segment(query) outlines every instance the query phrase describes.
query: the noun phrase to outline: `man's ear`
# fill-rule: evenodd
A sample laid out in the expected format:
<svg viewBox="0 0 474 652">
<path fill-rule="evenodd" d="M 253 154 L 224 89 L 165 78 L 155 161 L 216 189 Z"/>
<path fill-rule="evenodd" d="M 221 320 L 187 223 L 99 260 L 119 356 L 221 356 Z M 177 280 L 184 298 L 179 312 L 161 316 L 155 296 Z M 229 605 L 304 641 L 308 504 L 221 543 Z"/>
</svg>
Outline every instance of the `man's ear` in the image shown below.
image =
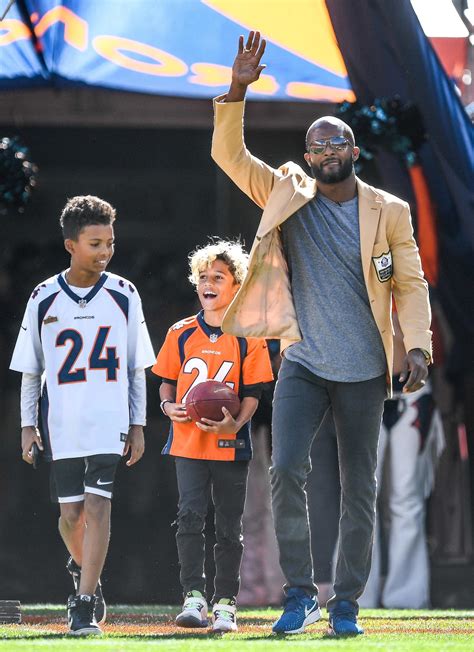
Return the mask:
<svg viewBox="0 0 474 652">
<path fill-rule="evenodd" d="M 360 155 L 360 148 L 356 146 L 353 149 L 352 153 L 352 157 L 353 161 L 357 161 Z"/>
<path fill-rule="evenodd" d="M 71 239 L 68 239 L 64 240 L 64 246 L 67 252 L 72 255 L 74 252 L 74 241 Z"/>
<path fill-rule="evenodd" d="M 309 153 L 307 151 L 304 155 L 305 160 L 307 163 L 310 168 L 311 166 L 311 158 Z"/>
</svg>

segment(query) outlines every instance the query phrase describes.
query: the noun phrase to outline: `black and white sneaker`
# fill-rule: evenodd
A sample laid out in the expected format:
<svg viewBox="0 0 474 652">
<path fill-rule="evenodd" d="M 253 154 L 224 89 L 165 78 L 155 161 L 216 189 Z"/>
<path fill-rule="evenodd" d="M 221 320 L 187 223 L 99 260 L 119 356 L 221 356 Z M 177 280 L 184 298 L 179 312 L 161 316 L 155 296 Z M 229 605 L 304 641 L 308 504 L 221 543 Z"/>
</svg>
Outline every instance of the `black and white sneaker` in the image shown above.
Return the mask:
<svg viewBox="0 0 474 652">
<path fill-rule="evenodd" d="M 189 628 L 203 627 L 207 627 L 208 623 L 208 606 L 206 600 L 200 591 L 194 590 L 186 594 L 182 610 L 180 614 L 178 614 L 175 620 L 177 626 Z"/>
<path fill-rule="evenodd" d="M 236 602 L 234 598 L 228 599 L 221 599 L 213 605 L 212 614 L 212 631 L 215 633 L 223 633 L 237 631 Z"/>
<path fill-rule="evenodd" d="M 100 578 L 95 593 L 96 600 L 95 615 L 98 624 L 102 624 L 105 623 L 107 614 L 106 607 L 102 591 Z M 73 580 L 74 588 L 77 595 L 80 586 L 81 572 L 81 568 L 70 556 L 66 565 L 66 568 L 71 575 Z"/>
<path fill-rule="evenodd" d="M 94 613 L 96 601 L 96 597 L 89 595 L 70 595 L 67 604 L 67 610 L 69 630 L 69 634 L 78 636 L 101 635 L 102 631 L 98 625 Z"/>
</svg>

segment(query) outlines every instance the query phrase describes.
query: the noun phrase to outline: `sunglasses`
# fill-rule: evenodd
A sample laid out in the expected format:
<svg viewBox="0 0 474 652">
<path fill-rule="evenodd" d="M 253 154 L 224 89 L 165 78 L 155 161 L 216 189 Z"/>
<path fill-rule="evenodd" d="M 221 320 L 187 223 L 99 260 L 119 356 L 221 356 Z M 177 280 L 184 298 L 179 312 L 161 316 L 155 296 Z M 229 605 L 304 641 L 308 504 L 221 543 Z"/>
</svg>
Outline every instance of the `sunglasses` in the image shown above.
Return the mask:
<svg viewBox="0 0 474 652">
<path fill-rule="evenodd" d="M 352 144 L 345 138 L 341 136 L 336 136 L 329 139 L 322 141 L 314 141 L 308 148 L 309 153 L 318 155 L 323 154 L 326 150 L 328 144 L 333 151 L 344 151 L 348 146 L 352 148 Z"/>
</svg>

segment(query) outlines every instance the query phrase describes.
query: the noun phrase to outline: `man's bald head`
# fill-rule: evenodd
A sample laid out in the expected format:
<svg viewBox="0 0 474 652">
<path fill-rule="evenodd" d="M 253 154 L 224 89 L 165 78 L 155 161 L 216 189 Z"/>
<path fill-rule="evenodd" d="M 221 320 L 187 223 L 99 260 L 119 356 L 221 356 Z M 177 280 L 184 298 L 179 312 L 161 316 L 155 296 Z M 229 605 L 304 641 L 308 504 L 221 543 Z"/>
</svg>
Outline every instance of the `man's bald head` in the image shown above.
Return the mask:
<svg viewBox="0 0 474 652">
<path fill-rule="evenodd" d="M 321 136 L 328 133 L 333 129 L 339 135 L 345 137 L 353 147 L 355 144 L 355 140 L 353 132 L 349 125 L 337 117 L 329 116 L 323 116 L 312 123 L 307 131 L 305 141 L 307 150 L 312 141 L 321 139 Z"/>
</svg>

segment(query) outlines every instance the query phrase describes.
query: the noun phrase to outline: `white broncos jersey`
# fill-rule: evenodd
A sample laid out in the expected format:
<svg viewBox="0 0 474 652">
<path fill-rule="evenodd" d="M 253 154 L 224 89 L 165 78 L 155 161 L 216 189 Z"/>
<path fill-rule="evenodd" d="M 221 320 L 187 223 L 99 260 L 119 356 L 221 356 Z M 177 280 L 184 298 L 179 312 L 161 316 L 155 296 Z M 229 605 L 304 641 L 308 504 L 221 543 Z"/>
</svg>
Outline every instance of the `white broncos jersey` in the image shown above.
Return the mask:
<svg viewBox="0 0 474 652">
<path fill-rule="evenodd" d="M 129 372 L 148 367 L 154 363 L 155 357 L 143 314 L 140 297 L 135 287 L 127 280 L 111 273 L 103 273 L 95 286 L 83 298 L 75 293 L 61 274 L 44 281 L 34 290 L 28 303 L 12 358 L 10 368 L 23 373 L 44 374 L 47 392 L 43 388 L 42 411 L 43 428 L 49 431 L 43 435 L 49 436 L 53 459 L 73 458 L 97 454 L 122 453 L 129 426 Z"/>
</svg>

